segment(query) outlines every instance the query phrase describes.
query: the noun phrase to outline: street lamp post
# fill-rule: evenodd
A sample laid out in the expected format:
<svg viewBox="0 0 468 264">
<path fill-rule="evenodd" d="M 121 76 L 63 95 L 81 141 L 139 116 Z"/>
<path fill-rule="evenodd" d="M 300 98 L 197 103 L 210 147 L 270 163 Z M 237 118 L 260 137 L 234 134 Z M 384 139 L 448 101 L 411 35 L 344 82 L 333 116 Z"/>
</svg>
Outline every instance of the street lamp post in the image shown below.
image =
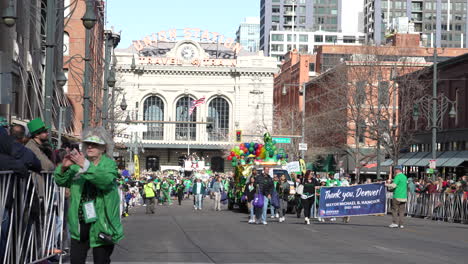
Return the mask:
<svg viewBox="0 0 468 264">
<path fill-rule="evenodd" d="M 113 65 L 110 69 L 111 55 L 112 51 L 118 44 L 120 40 L 120 35 L 116 34 L 109 30 L 105 30 L 105 57 L 104 88 L 103 95 L 102 118 L 102 123 L 103 127 L 107 127 L 108 119 L 109 116 L 108 111 L 108 99 L 109 95 L 108 91 L 109 87 L 113 89 L 115 85 L 116 81 L 115 74 L 115 69 Z M 114 64 L 115 62 L 115 56 L 114 58 Z"/>
<path fill-rule="evenodd" d="M 86 11 L 84 15 L 81 19 L 86 30 L 85 39 L 85 68 L 83 82 L 83 129 L 85 129 L 89 126 L 90 114 L 89 108 L 90 100 L 89 92 L 90 88 L 89 77 L 91 73 L 90 56 L 90 32 L 94 26 L 97 20 L 94 11 L 94 1 L 86 0 Z"/>
<path fill-rule="evenodd" d="M 44 109 L 44 122 L 47 127 L 51 128 L 52 118 L 52 100 L 54 85 L 54 81 L 56 77 L 54 74 L 55 61 L 54 56 L 55 47 L 56 15 L 56 5 L 55 0 L 47 0 L 46 31 L 46 57 L 45 74 Z"/>
<path fill-rule="evenodd" d="M 432 160 L 436 160 L 437 156 L 437 128 L 442 127 L 443 123 L 443 117 L 451 104 L 449 115 L 450 118 L 455 118 L 457 114 L 456 109 L 457 102 L 451 100 L 443 94 L 438 95 L 437 90 L 438 86 L 437 85 L 438 78 L 437 73 L 437 61 L 438 53 L 437 48 L 433 48 L 433 82 L 432 97 L 427 95 L 415 101 L 415 104 L 413 108 L 413 118 L 417 127 L 414 128 L 418 129 L 417 123 L 421 112 L 428 121 L 428 128 L 430 127 L 432 132 L 431 149 L 431 156 Z M 440 101 L 440 109 L 437 108 Z M 435 179 L 434 173 L 432 176 L 433 180 Z"/>
</svg>

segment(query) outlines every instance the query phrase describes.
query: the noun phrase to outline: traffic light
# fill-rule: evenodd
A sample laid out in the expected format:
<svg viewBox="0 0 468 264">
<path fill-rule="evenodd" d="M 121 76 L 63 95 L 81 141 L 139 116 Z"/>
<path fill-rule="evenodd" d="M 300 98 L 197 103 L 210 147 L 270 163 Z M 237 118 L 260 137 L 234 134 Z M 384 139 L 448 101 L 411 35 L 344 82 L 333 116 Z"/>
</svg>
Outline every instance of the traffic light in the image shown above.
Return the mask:
<svg viewBox="0 0 468 264">
<path fill-rule="evenodd" d="M 242 143 L 242 130 L 236 130 L 236 142 L 240 143 L 241 141 Z"/>
</svg>

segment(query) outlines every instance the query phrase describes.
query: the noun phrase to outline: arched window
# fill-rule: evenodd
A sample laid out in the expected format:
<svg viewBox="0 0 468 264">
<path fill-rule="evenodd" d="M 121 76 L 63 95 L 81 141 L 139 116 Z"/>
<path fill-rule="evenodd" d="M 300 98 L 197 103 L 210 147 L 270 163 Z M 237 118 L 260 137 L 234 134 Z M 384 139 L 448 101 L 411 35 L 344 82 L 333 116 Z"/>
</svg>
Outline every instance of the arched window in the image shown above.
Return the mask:
<svg viewBox="0 0 468 264">
<path fill-rule="evenodd" d="M 208 112 L 208 121 L 213 123 L 213 124 L 208 131 L 208 137 L 209 141 L 226 141 L 228 137 L 229 133 L 229 104 L 224 98 L 218 97 L 214 99 L 209 103 Z"/>
<path fill-rule="evenodd" d="M 146 170 L 156 171 L 160 170 L 160 168 L 159 157 L 155 156 L 148 156 L 146 159 Z"/>
<path fill-rule="evenodd" d="M 189 115 L 189 110 L 191 103 L 194 99 L 190 97 L 186 96 L 181 98 L 177 101 L 176 108 L 176 121 L 187 121 L 196 122 L 197 109 L 195 108 L 191 115 Z M 176 124 L 176 140 L 196 140 L 196 124 Z"/>
<path fill-rule="evenodd" d="M 144 102 L 143 111 L 143 120 L 150 121 L 164 121 L 164 103 L 160 97 L 152 96 L 147 98 Z M 147 123 L 147 132 L 143 132 L 143 139 L 152 140 L 163 140 L 164 134 L 164 123 Z"/>
<path fill-rule="evenodd" d="M 218 156 L 219 157 L 212 157 L 211 160 L 211 170 L 214 172 L 224 172 L 224 160 L 223 158 Z"/>
<path fill-rule="evenodd" d="M 68 56 L 70 53 L 69 36 L 70 35 L 66 32 L 64 32 L 63 35 L 63 55 Z"/>
</svg>

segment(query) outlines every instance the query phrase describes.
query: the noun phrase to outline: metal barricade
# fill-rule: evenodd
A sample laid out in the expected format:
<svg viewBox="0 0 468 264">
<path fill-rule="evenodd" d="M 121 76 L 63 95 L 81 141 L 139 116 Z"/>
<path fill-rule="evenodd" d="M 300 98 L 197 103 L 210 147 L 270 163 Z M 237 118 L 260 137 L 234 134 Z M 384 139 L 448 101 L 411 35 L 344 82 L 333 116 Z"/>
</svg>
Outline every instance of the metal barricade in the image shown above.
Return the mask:
<svg viewBox="0 0 468 264">
<path fill-rule="evenodd" d="M 425 218 L 427 219 L 457 223 L 468 224 L 468 203 L 466 195 L 462 193 L 430 193 L 432 194 L 424 193 L 420 194 L 416 193 L 408 193 L 407 212 L 408 216 Z"/>
<path fill-rule="evenodd" d="M 34 263 L 42 261 L 55 256 L 54 248 L 60 248 L 62 244 L 65 194 L 64 188 L 59 188 L 54 181 L 52 172 L 34 173 L 29 173 L 25 175 L 14 173 L 10 171 L 0 172 L 0 205 L 3 207 L 0 210 L 0 216 L 2 220 L 2 224 L 0 228 L 1 238 L 0 256 L 3 263 Z"/>
</svg>

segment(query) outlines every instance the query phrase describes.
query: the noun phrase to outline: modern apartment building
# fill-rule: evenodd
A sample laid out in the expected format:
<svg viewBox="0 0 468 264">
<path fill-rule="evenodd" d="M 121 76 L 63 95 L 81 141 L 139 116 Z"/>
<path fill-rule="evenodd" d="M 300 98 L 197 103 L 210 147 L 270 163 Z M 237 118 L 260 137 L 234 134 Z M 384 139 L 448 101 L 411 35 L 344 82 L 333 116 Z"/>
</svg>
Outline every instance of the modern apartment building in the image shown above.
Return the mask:
<svg viewBox="0 0 468 264">
<path fill-rule="evenodd" d="M 378 45 L 385 43 L 385 35 L 388 34 L 398 18 L 404 17 L 408 18 L 407 22 L 408 26 L 400 27 L 400 33 L 405 33 L 409 31 L 417 32 L 422 34 L 423 44 L 426 46 L 449 47 L 467 47 L 468 35 L 468 12 L 467 8 L 468 4 L 468 0 L 365 0 L 364 13 L 364 28 L 368 42 Z"/>
<path fill-rule="evenodd" d="M 260 17 L 260 49 L 264 51 L 266 55 L 269 55 L 270 31 L 297 31 L 302 32 L 306 31 L 311 32 L 316 31 L 339 32 L 362 32 L 363 23 L 359 23 L 359 19 L 363 21 L 363 8 L 364 0 L 269 0 L 261 0 Z"/>
<path fill-rule="evenodd" d="M 247 17 L 240 25 L 236 33 L 236 42 L 240 43 L 244 48 L 250 52 L 255 52 L 259 51 L 260 29 L 260 19 L 257 17 Z"/>
<path fill-rule="evenodd" d="M 365 41 L 365 33 L 344 33 L 338 32 L 316 31 L 312 32 L 282 31 L 270 31 L 270 43 L 268 49 L 269 55 L 276 58 L 279 63 L 285 58 L 285 54 L 290 51 L 296 50 L 301 54 L 312 54 L 316 46 L 321 45 L 362 45 Z"/>
</svg>

